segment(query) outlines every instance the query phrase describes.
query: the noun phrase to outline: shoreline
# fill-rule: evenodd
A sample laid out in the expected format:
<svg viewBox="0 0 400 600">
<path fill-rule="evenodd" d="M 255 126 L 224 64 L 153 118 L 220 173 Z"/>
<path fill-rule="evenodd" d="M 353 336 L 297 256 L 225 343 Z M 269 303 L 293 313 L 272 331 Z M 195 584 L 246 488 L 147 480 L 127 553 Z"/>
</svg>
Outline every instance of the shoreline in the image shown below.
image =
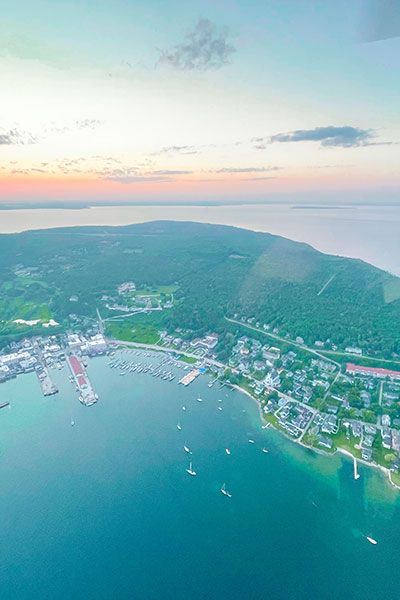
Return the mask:
<svg viewBox="0 0 400 600">
<path fill-rule="evenodd" d="M 300 440 L 289 436 L 283 431 L 275 427 L 271 422 L 270 425 L 274 430 L 283 435 L 286 439 L 318 454 L 328 457 L 333 456 L 338 452 L 345 457 L 351 460 L 356 458 L 357 462 L 371 468 L 378 469 L 383 473 L 388 484 L 396 490 L 400 490 L 400 486 L 393 482 L 391 475 L 391 471 L 387 468 L 376 463 L 371 463 L 356 457 L 349 451 L 343 448 L 337 447 L 334 452 L 328 453 L 321 449 L 309 446 Z M 155 350 L 167 353 L 170 352 L 176 354 L 188 356 L 194 358 L 199 358 L 192 354 L 168 348 L 164 348 L 156 345 L 148 344 L 143 344 L 139 342 L 127 342 L 114 340 L 113 343 L 116 347 L 120 346 L 136 347 L 139 349 Z M 235 384 L 230 384 L 230 387 L 244 394 L 254 401 L 258 407 L 258 411 L 261 423 L 268 422 L 264 417 L 260 401 L 243 388 Z M 210 362 L 219 366 L 227 366 L 220 362 L 208 359 Z"/>
</svg>

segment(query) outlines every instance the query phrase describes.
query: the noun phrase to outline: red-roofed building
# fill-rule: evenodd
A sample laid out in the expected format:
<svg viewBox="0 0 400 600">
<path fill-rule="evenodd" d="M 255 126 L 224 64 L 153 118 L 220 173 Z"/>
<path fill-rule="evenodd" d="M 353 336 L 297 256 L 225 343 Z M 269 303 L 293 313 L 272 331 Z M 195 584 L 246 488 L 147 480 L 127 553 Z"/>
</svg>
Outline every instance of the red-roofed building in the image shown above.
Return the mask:
<svg viewBox="0 0 400 600">
<path fill-rule="evenodd" d="M 347 363 L 346 368 L 346 372 L 352 375 L 362 375 L 382 378 L 389 377 L 393 379 L 400 379 L 400 372 L 387 369 L 383 368 L 375 368 L 362 366 L 351 363 Z"/>
<path fill-rule="evenodd" d="M 84 375 L 84 371 L 82 366 L 80 362 L 76 357 L 72 355 L 69 358 L 70 365 L 73 372 L 75 376 L 77 376 Z"/>
</svg>

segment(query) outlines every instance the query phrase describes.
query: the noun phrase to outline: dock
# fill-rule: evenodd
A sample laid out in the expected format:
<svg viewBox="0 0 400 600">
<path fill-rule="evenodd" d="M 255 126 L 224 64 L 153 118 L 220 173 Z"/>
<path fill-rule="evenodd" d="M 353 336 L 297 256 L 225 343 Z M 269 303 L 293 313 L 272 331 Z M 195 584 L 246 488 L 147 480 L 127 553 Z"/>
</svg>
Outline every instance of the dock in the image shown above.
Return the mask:
<svg viewBox="0 0 400 600">
<path fill-rule="evenodd" d="M 187 386 L 191 383 L 197 378 L 200 373 L 200 370 L 198 369 L 194 369 L 196 370 L 193 370 L 182 378 L 179 382 L 185 386 Z"/>
<path fill-rule="evenodd" d="M 47 368 L 43 368 L 43 370 L 37 373 L 38 379 L 44 396 L 48 396 L 56 394 L 59 390 L 52 381 L 48 372 Z"/>
<path fill-rule="evenodd" d="M 79 391 L 79 401 L 86 406 L 90 406 L 96 403 L 98 398 L 93 389 L 90 382 L 85 369 L 78 357 L 74 355 L 69 355 L 67 361 L 70 371 L 78 391 Z"/>
<path fill-rule="evenodd" d="M 360 478 L 360 474 L 358 473 L 357 466 L 357 460 L 354 456 L 353 460 L 354 474 L 354 479 L 357 480 Z"/>
</svg>

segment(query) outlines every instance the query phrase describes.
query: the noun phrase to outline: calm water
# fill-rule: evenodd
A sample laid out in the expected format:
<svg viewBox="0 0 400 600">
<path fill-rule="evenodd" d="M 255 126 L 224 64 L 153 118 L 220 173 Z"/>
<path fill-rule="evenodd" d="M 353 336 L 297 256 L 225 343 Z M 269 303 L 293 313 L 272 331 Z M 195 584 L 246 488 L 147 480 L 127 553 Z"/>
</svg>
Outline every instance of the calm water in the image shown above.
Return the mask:
<svg viewBox="0 0 400 600">
<path fill-rule="evenodd" d="M 280 235 L 298 241 L 306 242 L 323 252 L 363 259 L 370 263 L 400 276 L 400 206 L 368 206 L 364 205 L 326 209 L 311 206 L 304 210 L 285 204 L 214 206 L 133 206 L 101 207 L 79 210 L 44 209 L 26 210 L 0 210 L 0 232 L 6 233 L 32 229 L 79 225 L 120 225 L 160 219 L 179 220 L 187 220 L 232 225 Z"/>
<path fill-rule="evenodd" d="M 385 484 L 380 474 L 362 467 L 360 481 L 352 480 L 352 464 L 339 458 L 325 458 L 300 448 L 273 431 L 261 430 L 256 404 L 242 394 L 207 387 L 207 376 L 203 376 L 187 389 L 143 375 L 119 376 L 119 371 L 107 369 L 107 358 L 91 360 L 88 371 L 101 400 L 92 408 L 81 407 L 66 370 L 52 372 L 62 391 L 52 398 L 42 398 L 35 375 L 22 376 L 1 386 L 1 398 L 11 400 L 12 407 L 0 412 L 0 586 L 2 598 L 23 600 L 50 599 L 215 599 L 327 599 L 337 598 L 386 600 L 398 597 L 398 564 L 400 548 L 400 507 L 397 494 Z M 187 475 L 188 456 L 183 449 L 185 442 L 192 451 L 196 478 Z M 233 498 L 227 499 L 219 491 L 224 480 Z M 370 545 L 362 535 L 371 535 L 380 542 L 377 546 Z M 260 451 L 264 445 L 270 449 L 268 455 Z M 200 393 L 205 402 L 195 401 Z M 176 428 L 179 419 L 183 431 Z"/>
</svg>

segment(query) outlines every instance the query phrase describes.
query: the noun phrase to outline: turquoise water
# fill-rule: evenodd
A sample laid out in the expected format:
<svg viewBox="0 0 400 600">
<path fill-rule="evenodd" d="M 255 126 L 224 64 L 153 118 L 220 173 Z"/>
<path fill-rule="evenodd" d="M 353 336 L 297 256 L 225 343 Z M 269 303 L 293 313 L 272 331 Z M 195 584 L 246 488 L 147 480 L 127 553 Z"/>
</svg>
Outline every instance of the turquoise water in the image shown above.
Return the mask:
<svg viewBox="0 0 400 600">
<path fill-rule="evenodd" d="M 26 375 L 0 386 L 1 400 L 10 399 L 11 408 L 0 410 L 0 586 L 2 598 L 23 600 L 50 599 L 212 599 L 217 598 L 244 599 L 390 599 L 398 597 L 397 573 L 400 547 L 400 506 L 397 494 L 371 469 L 361 468 L 361 480 L 353 481 L 351 461 L 319 456 L 293 444 L 272 430 L 261 430 L 256 404 L 242 394 L 207 387 L 207 376 L 202 376 L 187 388 L 142 375 L 119 376 L 119 371 L 108 369 L 106 357 L 91 360 L 87 371 L 101 400 L 90 409 L 80 405 L 66 370 L 51 372 L 61 390 L 58 395 L 43 399 L 35 375 Z M 183 449 L 184 443 L 191 449 L 196 478 L 185 473 L 190 459 Z M 219 493 L 223 481 L 232 494 L 231 500 Z M 376 547 L 366 542 L 365 534 L 379 540 Z M 200 393 L 205 402 L 195 401 Z M 183 431 L 176 428 L 179 419 Z"/>
</svg>

